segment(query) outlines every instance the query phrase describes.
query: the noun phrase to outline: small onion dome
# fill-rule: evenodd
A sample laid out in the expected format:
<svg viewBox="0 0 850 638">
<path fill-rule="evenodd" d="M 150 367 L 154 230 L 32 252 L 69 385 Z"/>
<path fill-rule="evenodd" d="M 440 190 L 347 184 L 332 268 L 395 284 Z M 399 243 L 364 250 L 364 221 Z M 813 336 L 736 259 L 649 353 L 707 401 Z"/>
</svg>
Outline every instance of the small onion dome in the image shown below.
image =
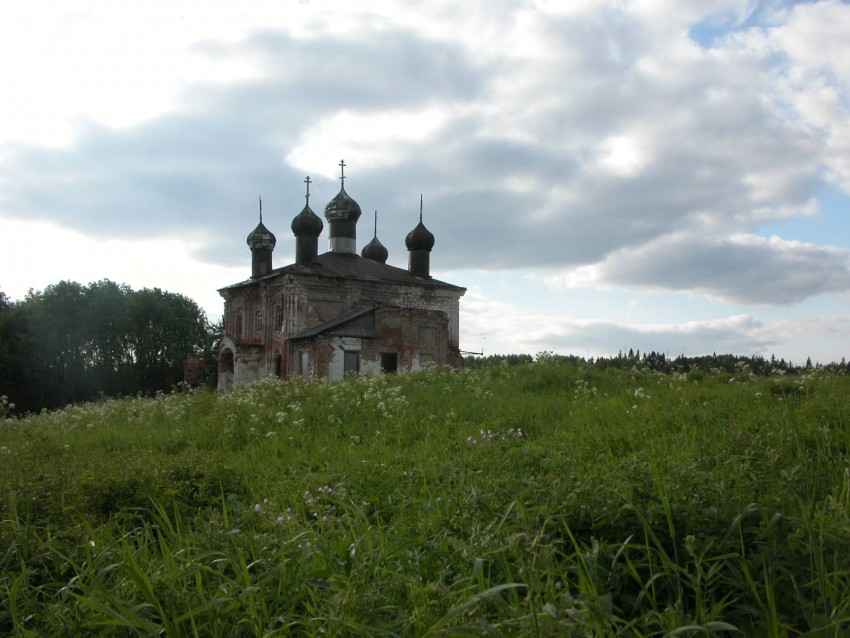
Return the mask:
<svg viewBox="0 0 850 638">
<path fill-rule="evenodd" d="M 361 256 L 365 258 L 383 263 L 386 263 L 388 256 L 388 251 L 378 239 L 376 236 L 362 249 Z"/>
<path fill-rule="evenodd" d="M 276 240 L 275 235 L 268 230 L 261 221 L 256 228 L 247 236 L 247 244 L 252 250 L 260 248 L 273 249 L 276 244 Z"/>
<path fill-rule="evenodd" d="M 308 204 L 304 208 L 292 221 L 291 228 L 294 235 L 299 236 L 301 235 L 314 237 L 318 237 L 322 231 L 324 226 L 322 221 L 311 209 Z"/>
<path fill-rule="evenodd" d="M 435 241 L 434 235 L 426 228 L 421 220 L 418 224 L 407 236 L 405 241 L 408 251 L 420 250 L 429 251 L 433 248 Z"/>
<path fill-rule="evenodd" d="M 343 220 L 356 222 L 361 215 L 361 209 L 358 203 L 354 200 L 345 192 L 343 187 L 338 194 L 326 205 L 324 212 L 325 217 L 328 221 Z"/>
</svg>

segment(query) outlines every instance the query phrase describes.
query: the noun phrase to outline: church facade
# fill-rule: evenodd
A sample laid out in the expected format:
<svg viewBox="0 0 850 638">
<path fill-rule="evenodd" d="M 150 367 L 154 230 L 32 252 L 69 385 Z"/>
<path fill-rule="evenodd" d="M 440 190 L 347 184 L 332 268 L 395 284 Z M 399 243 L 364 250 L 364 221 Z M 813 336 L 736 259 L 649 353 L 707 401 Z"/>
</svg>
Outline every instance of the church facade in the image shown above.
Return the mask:
<svg viewBox="0 0 850 638">
<path fill-rule="evenodd" d="M 408 269 L 387 265 L 388 252 L 375 235 L 358 255 L 356 248 L 356 227 L 361 214 L 360 205 L 345 192 L 344 162 L 340 190 L 323 211 L 329 227 L 329 251 L 318 254 L 318 243 L 325 224 L 310 208 L 309 176 L 305 207 L 291 222 L 295 245 L 295 262 L 276 269 L 271 265 L 276 238 L 261 221 L 246 239 L 252 254 L 251 278 L 218 290 L 224 300 L 224 334 L 219 348 L 218 385 L 220 389 L 253 382 L 272 374 L 281 378 L 341 378 L 350 374 L 416 370 L 431 365 L 459 366 L 459 301 L 466 289 L 430 277 L 430 254 L 436 239 L 423 224 L 421 202 L 419 224 L 407 235 Z"/>
</svg>

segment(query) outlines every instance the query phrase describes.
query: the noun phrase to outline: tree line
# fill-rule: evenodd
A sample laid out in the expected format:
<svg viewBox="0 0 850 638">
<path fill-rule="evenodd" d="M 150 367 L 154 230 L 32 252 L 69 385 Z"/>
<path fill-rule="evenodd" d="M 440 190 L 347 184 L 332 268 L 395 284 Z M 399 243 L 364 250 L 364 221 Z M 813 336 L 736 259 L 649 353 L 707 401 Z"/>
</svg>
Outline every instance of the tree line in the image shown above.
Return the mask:
<svg viewBox="0 0 850 638">
<path fill-rule="evenodd" d="M 549 352 L 541 352 L 535 356 L 524 354 L 477 356 L 468 356 L 463 359 L 466 368 L 523 365 L 539 361 L 582 363 L 597 369 L 627 369 L 636 368 L 668 373 L 674 372 L 687 373 L 693 371 L 709 372 L 720 371 L 735 374 L 745 371 L 758 375 L 768 375 L 779 371 L 791 374 L 814 367 L 809 357 L 803 365 L 796 365 L 782 358 L 755 356 L 746 356 L 713 353 L 709 355 L 689 356 L 681 355 L 671 358 L 665 354 L 652 351 L 643 353 L 630 347 L 627 353 L 620 351 L 616 356 L 591 358 L 587 359 L 573 355 L 559 355 Z M 833 362 L 822 367 L 837 371 L 849 371 L 846 360 L 843 356 L 839 363 Z"/>
<path fill-rule="evenodd" d="M 13 302 L 0 290 L 0 396 L 5 396 L 5 410 L 20 413 L 60 407 L 72 403 L 94 400 L 107 396 L 146 394 L 169 390 L 184 379 L 184 366 L 191 357 L 210 362 L 208 383 L 214 382 L 214 354 L 221 328 L 211 324 L 202 310 L 192 299 L 156 288 L 135 290 L 107 279 L 85 285 L 64 280 L 41 291 L 30 291 L 23 301 Z"/>
</svg>

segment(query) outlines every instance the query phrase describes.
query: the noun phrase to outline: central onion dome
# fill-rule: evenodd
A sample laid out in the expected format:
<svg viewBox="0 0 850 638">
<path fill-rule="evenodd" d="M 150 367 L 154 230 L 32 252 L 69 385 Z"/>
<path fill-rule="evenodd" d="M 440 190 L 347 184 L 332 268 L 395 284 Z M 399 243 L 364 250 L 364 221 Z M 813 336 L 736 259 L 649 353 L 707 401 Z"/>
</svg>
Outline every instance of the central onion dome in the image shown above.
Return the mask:
<svg viewBox="0 0 850 638">
<path fill-rule="evenodd" d="M 324 210 L 324 214 L 329 223 L 338 220 L 344 220 L 356 222 L 360 217 L 362 213 L 359 204 L 349 196 L 343 187 L 340 191 L 326 206 Z"/>
<path fill-rule="evenodd" d="M 344 187 L 344 171 L 345 163 L 341 160 L 341 190 L 325 207 L 324 214 L 329 223 L 330 228 L 329 235 L 330 252 L 356 255 L 356 224 L 361 215 L 361 209 L 358 203 L 347 194 Z"/>
</svg>

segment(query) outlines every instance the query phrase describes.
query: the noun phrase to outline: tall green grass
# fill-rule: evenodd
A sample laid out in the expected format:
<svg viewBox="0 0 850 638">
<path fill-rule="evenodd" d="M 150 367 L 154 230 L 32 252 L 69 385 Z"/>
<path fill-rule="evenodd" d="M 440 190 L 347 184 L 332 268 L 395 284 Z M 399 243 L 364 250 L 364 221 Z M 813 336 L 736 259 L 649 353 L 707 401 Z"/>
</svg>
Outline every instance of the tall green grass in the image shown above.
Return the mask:
<svg viewBox="0 0 850 638">
<path fill-rule="evenodd" d="M 845 376 L 816 370 L 794 377 L 757 378 L 747 374 L 670 375 L 641 371 L 598 370 L 541 357 L 534 365 L 453 373 L 438 369 L 407 375 L 364 376 L 339 382 L 265 382 L 223 393 L 192 391 L 84 405 L 0 423 L 0 635 L 326 636 L 846 636 L 850 628 L 850 384 Z"/>
</svg>

